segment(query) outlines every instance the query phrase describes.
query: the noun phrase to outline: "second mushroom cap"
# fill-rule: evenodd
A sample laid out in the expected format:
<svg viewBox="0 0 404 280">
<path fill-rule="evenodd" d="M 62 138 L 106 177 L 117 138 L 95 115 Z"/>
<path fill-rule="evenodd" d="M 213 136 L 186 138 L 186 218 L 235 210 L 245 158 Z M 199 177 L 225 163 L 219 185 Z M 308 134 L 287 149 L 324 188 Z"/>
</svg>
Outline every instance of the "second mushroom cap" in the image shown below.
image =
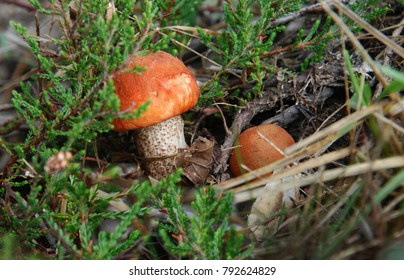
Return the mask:
<svg viewBox="0 0 404 280">
<path fill-rule="evenodd" d="M 273 124 L 268 124 L 266 125 L 262 125 L 248 129 L 241 133 L 235 145 L 236 146 L 231 155 L 230 160 L 230 170 L 234 176 L 239 176 L 251 170 L 254 170 L 276 161 L 284 157 L 280 151 L 284 150 L 295 143 L 293 139 L 285 129 Z"/>
</svg>

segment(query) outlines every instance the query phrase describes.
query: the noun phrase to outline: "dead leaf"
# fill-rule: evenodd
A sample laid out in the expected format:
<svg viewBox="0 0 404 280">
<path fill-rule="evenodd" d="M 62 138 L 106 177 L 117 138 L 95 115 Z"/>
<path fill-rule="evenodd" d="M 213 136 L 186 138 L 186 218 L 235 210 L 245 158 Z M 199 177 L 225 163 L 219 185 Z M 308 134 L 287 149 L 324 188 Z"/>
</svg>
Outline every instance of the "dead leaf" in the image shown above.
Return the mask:
<svg viewBox="0 0 404 280">
<path fill-rule="evenodd" d="M 183 176 L 184 179 L 189 182 L 194 186 L 206 184 L 205 183 L 209 175 L 210 170 L 213 164 L 213 154 L 215 143 L 212 141 L 204 137 L 198 137 L 192 144 L 190 148 L 190 153 L 186 156 L 185 161 Z"/>
</svg>

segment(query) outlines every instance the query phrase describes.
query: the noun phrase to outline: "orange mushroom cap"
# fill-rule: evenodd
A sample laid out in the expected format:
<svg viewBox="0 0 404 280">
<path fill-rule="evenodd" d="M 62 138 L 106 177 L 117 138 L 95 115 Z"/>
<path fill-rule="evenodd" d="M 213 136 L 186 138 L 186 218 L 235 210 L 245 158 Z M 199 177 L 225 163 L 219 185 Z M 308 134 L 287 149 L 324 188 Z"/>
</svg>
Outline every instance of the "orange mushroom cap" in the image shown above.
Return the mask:
<svg viewBox="0 0 404 280">
<path fill-rule="evenodd" d="M 284 157 L 279 151 L 268 142 L 269 141 L 275 145 L 278 149 L 282 151 L 295 143 L 293 139 L 285 129 L 273 124 L 267 124 L 251 128 L 246 130 L 241 134 L 236 142 L 236 146 L 230 157 L 230 170 L 234 176 L 239 176 L 249 171 L 241 167 L 241 164 L 245 165 L 249 170 L 254 170 L 276 161 Z M 264 136 L 265 137 L 260 137 L 259 133 Z"/>
<path fill-rule="evenodd" d="M 115 93 L 120 97 L 120 111 L 130 110 L 131 108 L 136 109 L 147 101 L 151 100 L 148 110 L 142 114 L 142 117 L 131 120 L 114 120 L 113 123 L 115 131 L 125 131 L 154 125 L 178 115 L 182 114 L 195 106 L 198 100 L 200 91 L 197 82 L 191 73 L 181 60 L 163 51 L 155 53 L 151 53 L 144 56 L 132 56 L 125 70 L 130 70 L 136 67 L 146 67 L 146 70 L 139 74 L 122 71 L 114 77 Z"/>
</svg>

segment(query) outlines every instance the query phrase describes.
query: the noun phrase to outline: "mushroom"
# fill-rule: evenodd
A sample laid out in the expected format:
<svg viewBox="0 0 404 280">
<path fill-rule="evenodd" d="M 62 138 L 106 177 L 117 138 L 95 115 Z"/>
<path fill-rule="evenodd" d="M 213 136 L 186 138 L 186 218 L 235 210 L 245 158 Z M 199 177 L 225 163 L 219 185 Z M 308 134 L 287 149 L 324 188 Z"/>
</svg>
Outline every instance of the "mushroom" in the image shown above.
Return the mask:
<svg viewBox="0 0 404 280">
<path fill-rule="evenodd" d="M 239 176 L 252 170 L 254 170 L 276 161 L 284 157 L 283 150 L 295 143 L 293 139 L 285 129 L 273 124 L 265 124 L 245 130 L 239 137 L 236 142 L 236 146 L 230 157 L 230 170 L 234 176 Z M 250 214 L 248 216 L 248 224 L 258 241 L 262 241 L 265 236 L 271 236 L 278 230 L 279 222 L 279 211 L 282 209 L 283 205 L 288 208 L 292 207 L 299 198 L 299 192 L 298 188 L 282 191 L 278 188 L 282 183 L 300 179 L 299 175 L 282 178 L 280 181 L 270 182 L 266 184 L 252 206 Z"/>
<path fill-rule="evenodd" d="M 285 129 L 273 124 L 266 124 L 247 129 L 241 134 L 236 142 L 236 146 L 230 157 L 230 170 L 234 176 L 239 176 L 252 170 L 254 170 L 276 161 L 284 157 L 282 151 L 295 143 L 293 139 Z"/>
<path fill-rule="evenodd" d="M 134 130 L 134 140 L 138 156 L 147 174 L 157 179 L 165 178 L 177 168 L 176 159 L 180 152 L 188 147 L 185 141 L 184 132 L 184 123 L 181 114 L 194 107 L 198 100 L 200 91 L 197 82 L 185 65 L 177 58 L 165 52 L 160 51 L 156 53 L 136 53 L 130 58 L 124 71 L 120 71 L 113 79 L 116 93 L 120 100 L 120 111 L 133 110 L 150 100 L 149 108 L 143 113 L 141 117 L 130 120 L 117 119 L 113 121 L 114 130 L 120 132 Z M 138 74 L 131 71 L 137 67 L 145 67 L 144 71 Z"/>
</svg>

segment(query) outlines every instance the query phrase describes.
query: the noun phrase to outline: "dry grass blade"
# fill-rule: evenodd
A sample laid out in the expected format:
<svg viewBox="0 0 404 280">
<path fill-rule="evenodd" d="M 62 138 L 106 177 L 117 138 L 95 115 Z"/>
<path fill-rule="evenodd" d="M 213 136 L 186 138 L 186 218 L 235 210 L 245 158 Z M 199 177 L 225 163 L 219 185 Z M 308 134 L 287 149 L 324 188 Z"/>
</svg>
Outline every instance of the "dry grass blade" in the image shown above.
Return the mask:
<svg viewBox="0 0 404 280">
<path fill-rule="evenodd" d="M 285 153 L 289 155 L 297 151 L 305 149 L 322 139 L 329 137 L 335 134 L 339 136 L 347 132 L 347 129 L 353 128 L 370 115 L 376 112 L 382 112 L 384 106 L 388 103 L 384 102 L 380 102 L 382 103 L 375 104 L 364 109 L 353 113 L 338 121 L 332 124 L 326 128 L 320 131 L 318 131 L 314 134 L 299 142 L 285 150 Z"/>
<path fill-rule="evenodd" d="M 385 78 L 381 72 L 379 68 L 374 61 L 370 56 L 366 50 L 359 41 L 353 33 L 343 21 L 341 17 L 340 17 L 333 11 L 332 10 L 328 4 L 322 0 L 318 0 L 324 9 L 338 26 L 344 34 L 348 37 L 351 42 L 360 53 L 362 57 L 369 65 L 378 79 L 383 85 L 383 86 L 387 86 L 387 82 Z"/>
<path fill-rule="evenodd" d="M 338 260 L 345 259 L 349 258 L 349 257 L 359 253 L 360 252 L 368 249 L 374 247 L 381 245 L 384 241 L 385 240 L 372 240 L 372 241 L 366 244 L 362 244 L 354 246 L 351 247 L 345 250 L 341 251 L 334 255 L 329 258 L 333 260 Z"/>
<path fill-rule="evenodd" d="M 130 208 L 127 204 L 120 200 L 116 199 L 115 199 L 108 202 L 110 206 L 117 210 L 122 212 L 129 211 L 130 209 Z M 97 197 L 101 198 L 112 197 L 114 196 L 110 194 L 101 190 L 97 190 Z"/>
<path fill-rule="evenodd" d="M 391 126 L 392 127 L 398 131 L 400 133 L 404 135 L 404 128 L 390 119 L 386 118 L 385 116 L 377 112 L 373 114 L 375 117 L 387 125 Z"/>
<path fill-rule="evenodd" d="M 323 155 L 292 166 L 292 167 L 283 169 L 272 175 L 268 178 L 257 177 L 257 179 L 247 184 L 235 187 L 232 191 L 240 192 L 252 189 L 268 183 L 275 182 L 279 181 L 280 183 L 282 179 L 290 176 L 297 175 L 308 170 L 321 167 L 325 165 L 346 157 L 351 154 L 351 150 L 349 148 L 345 148 L 340 150 L 328 153 Z"/>
<path fill-rule="evenodd" d="M 342 197 L 340 196 L 335 204 L 332 208 L 328 210 L 326 215 L 319 221 L 313 227 L 304 237 L 304 240 L 307 240 L 318 232 L 320 228 L 330 220 L 341 208 L 353 194 L 357 191 L 360 186 L 359 182 L 354 182 L 349 188 Z"/>
<path fill-rule="evenodd" d="M 340 2 L 335 0 L 331 0 L 332 4 L 345 14 L 348 17 L 363 28 L 378 40 L 394 51 L 397 54 L 401 57 L 404 58 L 404 49 L 399 45 L 382 33 L 377 29 L 372 26 L 367 22 L 360 17 L 349 9 L 343 4 Z"/>
<path fill-rule="evenodd" d="M 188 32 L 192 32 L 192 36 L 193 35 L 197 37 L 196 35 L 198 35 L 198 28 L 189 26 L 184 26 L 175 25 L 171 26 L 163 27 L 161 29 L 169 30 L 182 33 L 187 33 L 185 34 L 190 35 Z M 223 32 L 217 31 L 215 31 L 211 29 L 201 28 L 200 30 L 207 34 L 212 35 L 218 35 L 222 33 Z"/>
<path fill-rule="evenodd" d="M 404 167 L 404 159 L 401 155 L 389 158 L 383 159 L 350 165 L 350 166 L 335 168 L 303 177 L 297 180 L 285 183 L 277 178 L 289 176 L 291 172 L 280 173 L 273 176 L 264 182 L 267 183 L 278 184 L 277 190 L 281 191 L 285 191 L 300 187 L 307 186 L 317 183 L 331 181 L 335 179 L 361 175 L 371 172 Z M 262 182 L 253 182 L 238 188 L 232 190 L 236 192 L 235 199 L 237 202 L 241 202 L 248 198 L 250 199 L 255 198 L 260 194 L 261 188 L 252 193 L 248 190 L 262 185 Z M 250 193 L 238 193 L 242 191 L 246 191 Z M 313 160 L 317 162 L 317 159 Z"/>
</svg>

